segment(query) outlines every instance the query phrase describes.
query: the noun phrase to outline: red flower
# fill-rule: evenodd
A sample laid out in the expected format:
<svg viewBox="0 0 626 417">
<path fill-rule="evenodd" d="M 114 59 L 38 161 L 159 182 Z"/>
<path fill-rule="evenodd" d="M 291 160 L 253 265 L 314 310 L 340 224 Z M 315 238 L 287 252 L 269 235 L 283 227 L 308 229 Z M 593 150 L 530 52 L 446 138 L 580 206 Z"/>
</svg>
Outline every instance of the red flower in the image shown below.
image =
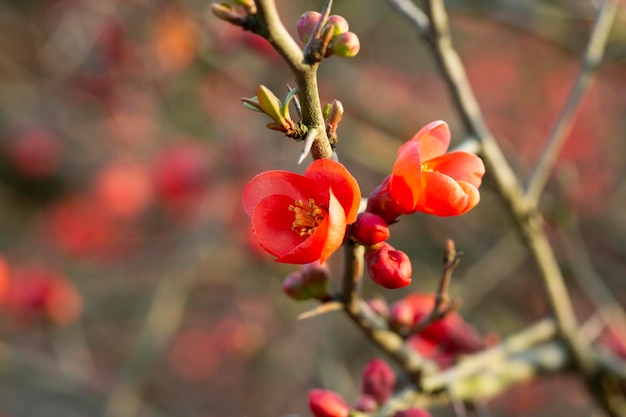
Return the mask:
<svg viewBox="0 0 626 417">
<path fill-rule="evenodd" d="M 353 223 L 356 219 L 361 196 L 358 184 L 342 164 L 328 159 L 321 159 L 313 162 L 302 175 L 284 171 L 270 171 L 259 174 L 248 183 L 243 192 L 243 207 L 252 220 L 254 234 L 262 247 L 276 257 L 278 262 L 298 264 L 309 263 L 318 260 L 322 263 L 343 244 L 347 224 Z"/>
<path fill-rule="evenodd" d="M 434 121 L 425 126 L 412 138 L 401 146 L 391 174 L 370 196 L 368 210 L 380 215 L 389 222 L 394 220 L 399 214 L 409 214 L 417 211 L 442 216 L 450 216 L 463 214 L 476 206 L 480 198 L 478 189 L 486 169 L 480 158 L 473 154 L 461 151 L 444 154 L 450 143 L 450 132 L 447 124 L 442 121 Z"/>
</svg>

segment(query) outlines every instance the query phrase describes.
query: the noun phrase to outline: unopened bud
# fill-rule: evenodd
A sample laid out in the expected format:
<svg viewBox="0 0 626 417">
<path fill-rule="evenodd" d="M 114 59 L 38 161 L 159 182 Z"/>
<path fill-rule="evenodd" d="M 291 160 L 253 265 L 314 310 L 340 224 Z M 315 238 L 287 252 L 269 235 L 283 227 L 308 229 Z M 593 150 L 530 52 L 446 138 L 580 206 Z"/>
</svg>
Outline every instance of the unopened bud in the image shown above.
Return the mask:
<svg viewBox="0 0 626 417">
<path fill-rule="evenodd" d="M 234 24 L 240 24 L 241 18 L 240 16 L 236 14 L 228 4 L 214 3 L 210 5 L 210 7 L 212 14 L 221 20 Z"/>
<path fill-rule="evenodd" d="M 412 273 L 412 268 L 410 260 L 404 252 L 395 249 L 390 245 L 384 242 L 370 248 L 366 253 L 365 258 L 370 277 L 377 283 L 382 286 L 389 289 L 393 289 L 405 287 L 411 283 Z"/>
<path fill-rule="evenodd" d="M 391 396 L 396 382 L 396 378 L 395 374 L 389 365 L 382 359 L 374 358 L 364 368 L 361 379 L 361 393 L 373 397 L 379 406 L 384 404 Z"/>
<path fill-rule="evenodd" d="M 351 234 L 358 242 L 366 246 L 371 246 L 383 242 L 389 238 L 390 232 L 386 221 L 382 217 L 372 213 L 367 212 L 359 213 L 357 220 L 351 227 Z"/>
<path fill-rule="evenodd" d="M 338 100 L 334 99 L 330 105 L 328 110 L 328 114 L 326 116 L 327 122 L 328 120 L 328 125 L 333 131 L 336 130 L 337 126 L 342 119 L 344 112 L 344 108 L 342 103 Z"/>
<path fill-rule="evenodd" d="M 392 305 L 390 309 L 389 316 L 389 323 L 392 328 L 398 331 L 407 331 L 411 329 L 415 323 L 415 311 L 412 305 L 404 300 L 399 300 Z"/>
<path fill-rule="evenodd" d="M 309 39 L 313 33 L 313 32 L 321 17 L 321 13 L 314 11 L 307 11 L 301 15 L 297 21 L 296 25 L 296 29 L 298 36 L 301 41 L 306 43 Z"/>
<path fill-rule="evenodd" d="M 364 395 L 359 396 L 355 404 L 355 410 L 366 413 L 371 413 L 377 411 L 379 407 L 377 402 L 375 398 L 369 395 L 362 394 Z"/>
<path fill-rule="evenodd" d="M 331 44 L 331 48 L 334 55 L 341 57 L 353 57 L 357 55 L 360 49 L 360 42 L 358 37 L 355 33 L 351 32 L 346 32 L 338 35 L 334 38 Z"/>
<path fill-rule="evenodd" d="M 410 408 L 408 409 L 396 412 L 393 416 L 394 417 L 432 417 L 432 416 L 427 410 L 415 408 Z"/>
<path fill-rule="evenodd" d="M 300 271 L 295 271 L 287 275 L 283 281 L 282 286 L 283 292 L 291 298 L 298 301 L 307 300 L 314 298 L 313 294 L 309 290 L 304 281 L 304 274 Z"/>
<path fill-rule="evenodd" d="M 311 295 L 315 298 L 320 299 L 324 299 L 328 297 L 328 284 L 330 277 L 330 270 L 326 264 L 321 264 L 318 262 L 312 262 L 314 263 L 307 264 L 303 266 L 301 271 L 303 275 L 303 282 Z"/>
<path fill-rule="evenodd" d="M 347 33 L 349 29 L 349 25 L 346 19 L 339 15 L 330 15 L 327 21 L 326 26 L 330 27 L 332 24 L 333 30 L 333 38 L 343 33 Z"/>
<path fill-rule="evenodd" d="M 308 397 L 309 407 L 315 417 L 348 417 L 350 410 L 349 405 L 344 401 L 342 397 L 332 391 L 319 389 L 314 389 L 309 391 Z"/>
</svg>

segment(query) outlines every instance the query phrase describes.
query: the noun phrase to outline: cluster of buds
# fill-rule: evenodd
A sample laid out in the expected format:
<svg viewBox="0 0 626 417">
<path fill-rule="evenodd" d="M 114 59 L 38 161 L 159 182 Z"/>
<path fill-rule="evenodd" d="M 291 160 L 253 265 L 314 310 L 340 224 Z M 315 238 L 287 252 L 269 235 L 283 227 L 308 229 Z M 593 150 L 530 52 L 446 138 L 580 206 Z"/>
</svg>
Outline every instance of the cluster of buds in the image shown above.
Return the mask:
<svg viewBox="0 0 626 417">
<path fill-rule="evenodd" d="M 389 365 L 381 359 L 375 358 L 366 364 L 362 373 L 360 394 L 355 403 L 354 407 L 350 406 L 340 395 L 330 390 L 316 389 L 309 391 L 308 401 L 311 412 L 316 417 L 346 417 L 359 414 L 353 412 L 374 413 L 381 409 L 391 399 L 396 382 L 395 374 Z M 430 417 L 430 413 L 422 409 L 412 408 L 395 413 L 393 417 Z"/>
<path fill-rule="evenodd" d="M 296 24 L 296 28 L 299 39 L 303 42 L 316 48 L 318 52 L 317 57 L 324 58 L 334 55 L 341 57 L 353 57 L 357 55 L 360 49 L 360 42 L 358 36 L 354 33 L 349 31 L 349 25 L 344 17 L 337 15 L 331 15 L 323 22 L 323 15 L 315 11 L 307 11 L 301 15 Z"/>
<path fill-rule="evenodd" d="M 390 235 L 389 227 L 387 221 L 379 215 L 369 212 L 364 212 L 359 214 L 356 222 L 352 225 L 350 230 L 352 238 L 357 242 L 367 247 L 367 251 L 365 257 L 367 268 L 370 276 L 375 282 L 384 287 L 390 289 L 402 288 L 410 284 L 412 279 L 412 267 L 409 257 L 403 252 L 394 248 L 386 242 Z"/>
<path fill-rule="evenodd" d="M 285 294 L 291 298 L 300 301 L 314 299 L 322 301 L 328 300 L 330 297 L 328 290 L 328 284 L 330 276 L 330 271 L 327 265 L 316 262 L 304 265 L 301 269 L 290 273 L 283 281 L 282 287 Z"/>
<path fill-rule="evenodd" d="M 413 293 L 391 305 L 389 315 L 389 324 L 393 329 L 407 337 L 407 340 L 411 347 L 423 355 L 436 361 L 440 367 L 445 368 L 451 365 L 457 356 L 476 352 L 485 348 L 485 343 L 474 327 L 469 324 L 455 311 L 458 305 L 454 304 L 444 306 L 436 311 L 442 313 L 433 316 L 436 298 L 436 294 L 426 293 Z"/>
</svg>

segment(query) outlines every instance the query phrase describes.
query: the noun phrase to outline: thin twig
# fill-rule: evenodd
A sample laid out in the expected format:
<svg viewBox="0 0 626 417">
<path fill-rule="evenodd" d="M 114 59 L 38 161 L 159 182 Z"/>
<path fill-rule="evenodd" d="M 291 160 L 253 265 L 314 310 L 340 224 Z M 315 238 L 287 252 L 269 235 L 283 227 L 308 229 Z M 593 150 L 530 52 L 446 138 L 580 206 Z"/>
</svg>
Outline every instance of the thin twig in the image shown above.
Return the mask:
<svg viewBox="0 0 626 417">
<path fill-rule="evenodd" d="M 576 114 L 586 93 L 592 84 L 594 72 L 602 60 L 612 24 L 616 16 L 617 0 L 604 0 L 595 21 L 582 61 L 582 67 L 570 91 L 568 98 L 557 119 L 551 131 L 538 163 L 526 187 L 526 199 L 531 204 L 537 204 L 549 178 L 553 168 L 574 124 Z"/>
<path fill-rule="evenodd" d="M 413 383 L 417 385 L 423 372 L 434 372 L 438 367 L 429 360 L 422 357 L 410 347 L 400 335 L 390 329 L 386 321 L 372 311 L 366 303 L 359 298 L 359 286 L 363 273 L 363 246 L 348 241 L 344 246 L 344 268 L 342 289 L 340 297 L 344 304 L 344 310 L 353 322 L 380 348 L 402 367 Z"/>
<path fill-rule="evenodd" d="M 317 129 L 317 135 L 311 147 L 311 153 L 314 159 L 331 158 L 333 154 L 326 132 L 317 82 L 317 71 L 319 63 L 308 64 L 304 62 L 304 57 L 303 53 L 280 19 L 274 0 L 254 0 L 258 11 L 257 15 L 261 28 L 259 33 L 267 39 L 288 64 L 294 75 L 302 111 L 302 122 L 310 129 Z"/>
</svg>

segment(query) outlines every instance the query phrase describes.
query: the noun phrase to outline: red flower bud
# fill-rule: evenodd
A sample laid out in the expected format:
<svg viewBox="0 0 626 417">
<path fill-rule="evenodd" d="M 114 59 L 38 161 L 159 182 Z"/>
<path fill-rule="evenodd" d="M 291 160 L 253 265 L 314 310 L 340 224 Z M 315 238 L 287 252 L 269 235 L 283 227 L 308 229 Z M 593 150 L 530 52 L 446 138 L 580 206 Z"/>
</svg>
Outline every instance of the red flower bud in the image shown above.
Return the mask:
<svg viewBox="0 0 626 417">
<path fill-rule="evenodd" d="M 385 288 L 392 289 L 405 287 L 411 283 L 412 268 L 410 260 L 404 252 L 395 249 L 390 245 L 386 243 L 381 243 L 367 250 L 365 257 L 369 274 L 374 281 Z"/>
<path fill-rule="evenodd" d="M 353 57 L 357 55 L 360 49 L 360 42 L 358 37 L 355 33 L 351 32 L 346 32 L 338 35 L 334 38 L 331 44 L 332 53 L 340 57 Z"/>
<path fill-rule="evenodd" d="M 410 408 L 405 410 L 396 412 L 393 416 L 394 417 L 432 417 L 430 413 L 427 410 L 415 408 Z"/>
<path fill-rule="evenodd" d="M 347 33 L 349 29 L 349 25 L 346 19 L 339 15 L 332 15 L 328 17 L 326 25 L 328 26 L 333 25 L 333 38 L 343 33 Z"/>
<path fill-rule="evenodd" d="M 366 365 L 363 371 L 361 381 L 361 393 L 367 395 L 372 396 L 376 401 L 378 405 L 382 405 L 391 397 L 396 380 L 395 374 L 388 364 L 381 359 L 375 358 Z"/>
<path fill-rule="evenodd" d="M 297 21 L 296 25 L 296 29 L 299 39 L 303 42 L 308 42 L 308 41 L 321 17 L 321 14 L 315 11 L 307 11 L 301 15 Z"/>
<path fill-rule="evenodd" d="M 415 313 L 414 309 L 411 304 L 406 302 L 403 300 L 399 300 L 392 305 L 390 309 L 389 318 L 389 323 L 393 329 L 403 331 L 407 331 L 412 328 L 415 322 Z"/>
<path fill-rule="evenodd" d="M 350 406 L 344 401 L 342 397 L 332 391 L 319 389 L 314 389 L 309 391 L 308 400 L 310 409 L 315 417 L 347 417 L 350 412 Z"/>
<path fill-rule="evenodd" d="M 369 413 L 377 411 L 379 407 L 377 402 L 375 398 L 369 395 L 362 394 L 357 400 L 355 404 L 355 409 L 362 412 Z"/>
<path fill-rule="evenodd" d="M 387 240 L 390 234 L 387 222 L 381 217 L 374 213 L 364 212 L 359 214 L 356 222 L 351 227 L 352 236 L 361 243 L 367 246 L 371 246 L 384 241 Z"/>
</svg>

